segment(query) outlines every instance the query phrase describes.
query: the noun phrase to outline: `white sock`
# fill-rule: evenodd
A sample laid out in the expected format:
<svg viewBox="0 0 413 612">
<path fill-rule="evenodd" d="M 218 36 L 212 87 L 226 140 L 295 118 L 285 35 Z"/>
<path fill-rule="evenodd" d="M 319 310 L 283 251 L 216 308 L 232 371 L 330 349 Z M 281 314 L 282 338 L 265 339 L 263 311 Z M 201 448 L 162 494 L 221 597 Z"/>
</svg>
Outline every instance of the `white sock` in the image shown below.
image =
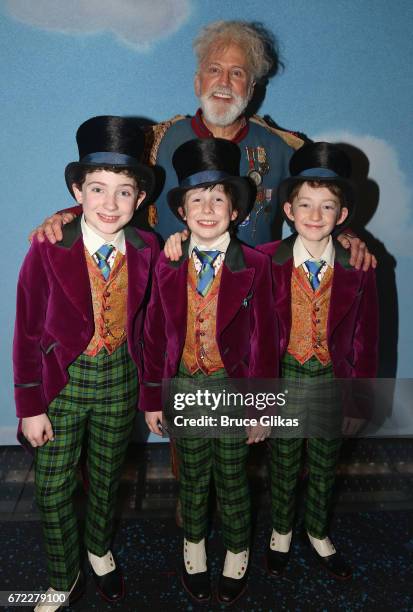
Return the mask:
<svg viewBox="0 0 413 612">
<path fill-rule="evenodd" d="M 270 542 L 270 549 L 279 552 L 287 553 L 289 550 L 292 537 L 292 531 L 286 534 L 281 534 L 274 529 L 273 529 Z"/>
<path fill-rule="evenodd" d="M 309 534 L 307 534 L 312 545 L 318 554 L 322 557 L 326 557 L 335 554 L 336 550 L 330 539 L 326 537 L 322 539 L 318 539 L 314 537 Z"/>
<path fill-rule="evenodd" d="M 232 553 L 231 551 L 227 551 L 224 565 L 223 574 L 226 577 L 237 579 L 241 579 L 244 575 L 246 571 L 248 566 L 249 554 L 249 549 L 247 549 L 239 553 Z"/>
<path fill-rule="evenodd" d="M 89 561 L 94 571 L 98 576 L 102 576 L 113 571 L 116 567 L 114 559 L 110 550 L 102 557 L 99 557 L 88 551 L 87 553 Z"/>
<path fill-rule="evenodd" d="M 207 571 L 207 560 L 205 546 L 205 539 L 203 538 L 200 542 L 196 543 L 191 542 L 184 538 L 184 562 L 186 570 L 189 574 L 201 573 Z"/>
</svg>

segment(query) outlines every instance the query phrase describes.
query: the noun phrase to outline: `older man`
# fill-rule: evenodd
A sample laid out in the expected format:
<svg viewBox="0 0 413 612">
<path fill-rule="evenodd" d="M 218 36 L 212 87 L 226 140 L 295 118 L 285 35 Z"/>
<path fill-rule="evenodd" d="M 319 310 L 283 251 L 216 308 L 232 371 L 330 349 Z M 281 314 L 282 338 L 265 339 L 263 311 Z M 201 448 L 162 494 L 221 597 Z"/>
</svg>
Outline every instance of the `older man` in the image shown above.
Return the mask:
<svg viewBox="0 0 413 612">
<path fill-rule="evenodd" d="M 222 137 L 237 143 L 241 151 L 241 174 L 250 176 L 257 185 L 257 196 L 252 212 L 239 228 L 238 233 L 240 239 L 253 246 L 277 238 L 276 221 L 281 218 L 277 212 L 276 192 L 278 184 L 288 173 L 288 164 L 293 151 L 303 145 L 303 140 L 294 134 L 270 127 L 263 119 L 255 115 L 248 118 L 244 113 L 253 96 L 255 86 L 274 73 L 279 60 L 273 45 L 271 34 L 261 27 L 242 21 L 219 21 L 204 27 L 194 42 L 198 63 L 195 79 L 195 92 L 200 101 L 200 107 L 192 118 L 179 115 L 168 121 L 156 125 L 148 132 L 147 151 L 150 162 L 164 168 L 166 174 L 164 194 L 175 185 L 175 176 L 171 162 L 173 152 L 182 143 L 195 137 Z M 173 233 L 181 230 L 182 226 L 166 204 L 165 196 L 161 196 L 148 210 L 148 224 L 165 239 Z M 39 240 L 44 240 L 44 232 L 52 242 L 61 239 L 61 224 L 72 219 L 72 213 L 79 214 L 81 209 L 75 208 L 49 218 L 36 230 Z M 351 263 L 368 269 L 372 260 L 363 243 L 354 237 L 350 242 L 347 235 L 339 237 L 343 245 L 352 249 Z"/>
</svg>

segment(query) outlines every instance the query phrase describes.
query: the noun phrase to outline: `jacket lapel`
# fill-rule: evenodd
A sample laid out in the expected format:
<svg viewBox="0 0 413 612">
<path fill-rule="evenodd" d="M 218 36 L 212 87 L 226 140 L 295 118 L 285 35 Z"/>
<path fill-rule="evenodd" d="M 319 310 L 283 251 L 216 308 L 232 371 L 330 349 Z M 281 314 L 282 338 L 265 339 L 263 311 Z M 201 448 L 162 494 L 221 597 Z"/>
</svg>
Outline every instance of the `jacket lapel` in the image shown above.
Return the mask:
<svg viewBox="0 0 413 612">
<path fill-rule="evenodd" d="M 224 260 L 219 293 L 218 297 L 217 316 L 217 338 L 233 319 L 241 307 L 247 307 L 249 302 L 253 296 L 251 290 L 254 279 L 255 271 L 253 268 L 247 268 L 241 244 L 238 240 L 233 238 L 230 242 Z"/>
<path fill-rule="evenodd" d="M 131 320 L 139 309 L 145 297 L 148 287 L 150 267 L 151 265 L 151 250 L 134 228 L 127 226 L 124 229 L 125 233 L 127 262 L 128 268 L 128 302 L 127 306 L 128 314 L 128 319 Z"/>
<path fill-rule="evenodd" d="M 171 322 L 172 328 L 178 330 L 180 347 L 184 344 L 186 332 L 187 308 L 187 289 L 188 261 L 189 239 L 182 244 L 182 255 L 179 260 L 175 262 L 166 260 L 161 260 L 159 270 L 159 290 L 164 306 L 167 310 L 167 314 L 168 318 Z"/>
<path fill-rule="evenodd" d="M 93 313 L 89 279 L 85 257 L 80 222 L 81 217 L 77 217 L 75 220 L 63 227 L 63 240 L 48 250 L 49 261 L 57 282 L 60 284 L 67 298 L 82 315 L 93 319 Z"/>
<path fill-rule="evenodd" d="M 359 295 L 360 290 L 361 274 L 356 272 L 354 268 L 349 264 L 350 254 L 336 241 L 334 242 L 335 252 L 335 262 L 328 323 L 328 335 L 331 336 L 337 326 L 349 311 L 352 307 L 355 300 Z"/>
<path fill-rule="evenodd" d="M 295 234 L 282 242 L 272 258 L 274 281 L 274 293 L 276 309 L 279 319 L 280 325 L 284 328 L 284 332 L 280 338 L 286 342 L 286 347 L 280 347 L 283 352 L 288 344 L 291 325 L 291 278 L 293 267 L 293 246 L 297 236 Z"/>
</svg>

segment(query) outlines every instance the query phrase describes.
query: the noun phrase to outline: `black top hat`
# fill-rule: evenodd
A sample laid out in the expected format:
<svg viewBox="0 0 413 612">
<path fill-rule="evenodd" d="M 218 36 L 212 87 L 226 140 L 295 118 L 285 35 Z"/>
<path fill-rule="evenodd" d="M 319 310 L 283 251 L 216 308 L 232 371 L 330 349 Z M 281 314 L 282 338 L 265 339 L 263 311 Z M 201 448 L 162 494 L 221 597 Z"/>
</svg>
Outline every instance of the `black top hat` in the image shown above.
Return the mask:
<svg viewBox="0 0 413 612">
<path fill-rule="evenodd" d="M 219 138 L 208 138 L 204 139 L 195 139 L 185 142 L 174 151 L 172 162 L 178 178 L 179 187 L 170 190 L 167 195 L 168 203 L 173 213 L 182 221 L 178 209 L 182 204 L 183 195 L 190 189 L 206 187 L 216 184 L 227 184 L 232 186 L 236 195 L 232 203 L 233 209 L 238 211 L 238 215 L 234 222 L 236 225 L 240 223 L 247 217 L 255 201 L 256 189 L 252 182 L 246 177 L 241 177 L 239 172 L 241 154 L 238 146 L 230 141 Z"/>
<path fill-rule="evenodd" d="M 296 184 L 308 181 L 319 181 L 325 183 L 337 184 L 342 190 L 349 213 L 344 223 L 337 227 L 341 228 L 349 223 L 354 213 L 355 205 L 355 197 L 354 188 L 350 178 L 352 170 L 350 159 L 345 152 L 335 145 L 325 142 L 306 143 L 292 155 L 289 166 L 290 177 L 281 182 L 278 188 L 278 200 L 281 205 L 288 201 L 291 191 Z M 291 221 L 287 219 L 291 226 Z"/>
<path fill-rule="evenodd" d="M 75 181 L 77 167 L 106 167 L 129 168 L 134 170 L 139 178 L 143 179 L 145 183 L 142 190 L 146 191 L 145 203 L 149 201 L 155 186 L 155 175 L 152 169 L 140 161 L 144 150 L 145 136 L 134 119 L 116 116 L 97 116 L 89 119 L 79 126 L 76 134 L 76 138 L 79 151 L 79 162 L 73 162 L 68 164 L 65 170 L 65 180 L 70 193 L 74 196 L 72 185 Z"/>
</svg>

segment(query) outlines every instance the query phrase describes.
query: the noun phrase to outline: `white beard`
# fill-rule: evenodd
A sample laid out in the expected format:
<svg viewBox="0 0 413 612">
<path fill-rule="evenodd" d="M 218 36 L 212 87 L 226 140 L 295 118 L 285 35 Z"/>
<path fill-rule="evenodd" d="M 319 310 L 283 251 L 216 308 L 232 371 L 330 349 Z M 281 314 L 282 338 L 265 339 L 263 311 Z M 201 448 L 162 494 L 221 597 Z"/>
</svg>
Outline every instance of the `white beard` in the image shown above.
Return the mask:
<svg viewBox="0 0 413 612">
<path fill-rule="evenodd" d="M 201 108 L 206 121 L 211 124 L 221 127 L 225 127 L 229 126 L 237 120 L 247 107 L 249 101 L 249 97 L 243 97 L 228 90 L 221 88 L 217 88 L 204 95 L 199 97 Z M 217 111 L 216 108 L 219 103 L 212 99 L 212 95 L 215 93 L 231 94 L 233 102 L 227 105 L 227 109 L 223 111 Z"/>
</svg>

